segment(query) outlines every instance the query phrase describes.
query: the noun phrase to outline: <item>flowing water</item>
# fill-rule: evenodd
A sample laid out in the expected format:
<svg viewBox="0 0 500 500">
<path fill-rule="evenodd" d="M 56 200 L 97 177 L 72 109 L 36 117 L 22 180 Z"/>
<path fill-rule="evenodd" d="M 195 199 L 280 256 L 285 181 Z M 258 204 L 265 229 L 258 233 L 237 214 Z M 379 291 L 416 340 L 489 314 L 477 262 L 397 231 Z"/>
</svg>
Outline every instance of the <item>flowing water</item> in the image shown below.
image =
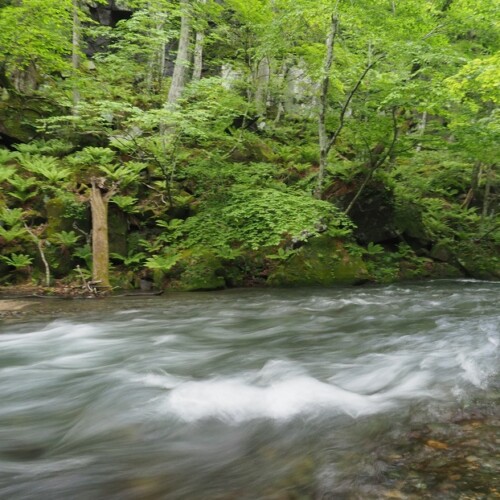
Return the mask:
<svg viewBox="0 0 500 500">
<path fill-rule="evenodd" d="M 457 416 L 478 407 L 492 423 L 497 406 L 500 284 L 463 280 L 401 285 L 336 289 L 250 290 L 97 300 L 34 300 L 24 318 L 0 322 L 0 499 L 147 499 L 428 498 L 460 498 L 460 489 L 441 489 L 438 495 L 420 478 L 422 494 L 404 493 L 404 484 L 413 480 L 406 453 L 416 433 L 425 434 L 430 461 L 440 459 L 454 446 L 437 440 L 435 426 L 456 426 Z M 483 419 L 482 441 L 487 441 L 491 455 L 470 458 L 468 449 L 461 454 L 479 473 L 486 466 L 495 478 L 495 437 Z M 468 498 L 497 498 L 493 484 L 474 484 Z"/>
</svg>

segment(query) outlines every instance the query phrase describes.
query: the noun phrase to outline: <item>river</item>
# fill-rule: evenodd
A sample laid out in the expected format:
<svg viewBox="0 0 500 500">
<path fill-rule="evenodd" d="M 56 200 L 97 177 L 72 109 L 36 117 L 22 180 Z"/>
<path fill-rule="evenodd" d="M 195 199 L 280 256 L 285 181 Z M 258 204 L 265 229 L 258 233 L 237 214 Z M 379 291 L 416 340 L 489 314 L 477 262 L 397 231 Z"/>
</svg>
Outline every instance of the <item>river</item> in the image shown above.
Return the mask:
<svg viewBox="0 0 500 500">
<path fill-rule="evenodd" d="M 0 321 L 0 499 L 32 499 L 81 500 L 117 499 L 257 499 L 498 498 L 494 480 L 498 465 L 499 309 L 500 287 L 498 283 L 462 280 L 331 289 L 247 290 L 88 300 L 34 299 L 24 317 Z"/>
</svg>

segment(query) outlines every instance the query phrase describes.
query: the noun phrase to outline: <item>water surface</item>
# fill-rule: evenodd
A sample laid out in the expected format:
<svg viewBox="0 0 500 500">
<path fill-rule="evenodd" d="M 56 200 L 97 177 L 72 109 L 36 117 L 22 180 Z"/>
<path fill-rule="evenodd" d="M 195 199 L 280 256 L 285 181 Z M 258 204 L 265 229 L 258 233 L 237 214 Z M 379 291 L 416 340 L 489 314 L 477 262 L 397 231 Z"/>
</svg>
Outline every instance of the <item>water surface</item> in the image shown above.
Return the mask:
<svg viewBox="0 0 500 500">
<path fill-rule="evenodd" d="M 235 291 L 97 300 L 44 300 L 32 303 L 36 315 L 0 324 L 0 499 L 131 499 L 382 498 L 397 486 L 387 471 L 395 467 L 377 451 L 385 448 L 386 456 L 400 456 L 393 443 L 404 445 L 415 426 L 443 421 L 476 404 L 496 409 L 493 403 L 498 385 L 499 284 L 464 280 L 365 288 Z M 459 498 L 459 492 L 450 490 L 438 498 Z"/>
</svg>

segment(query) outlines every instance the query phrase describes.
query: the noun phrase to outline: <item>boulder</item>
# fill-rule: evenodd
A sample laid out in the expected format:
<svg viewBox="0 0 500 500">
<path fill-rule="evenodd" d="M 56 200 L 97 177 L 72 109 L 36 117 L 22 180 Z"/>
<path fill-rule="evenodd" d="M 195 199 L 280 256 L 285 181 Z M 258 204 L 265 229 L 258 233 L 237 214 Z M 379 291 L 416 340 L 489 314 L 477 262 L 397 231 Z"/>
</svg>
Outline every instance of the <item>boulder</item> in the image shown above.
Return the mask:
<svg viewBox="0 0 500 500">
<path fill-rule="evenodd" d="M 324 235 L 312 239 L 287 259 L 280 262 L 268 277 L 267 284 L 271 286 L 312 286 L 316 285 L 327 286 L 359 283 L 369 278 L 366 266 L 361 257 L 361 252 L 350 253 L 342 241 Z"/>
</svg>

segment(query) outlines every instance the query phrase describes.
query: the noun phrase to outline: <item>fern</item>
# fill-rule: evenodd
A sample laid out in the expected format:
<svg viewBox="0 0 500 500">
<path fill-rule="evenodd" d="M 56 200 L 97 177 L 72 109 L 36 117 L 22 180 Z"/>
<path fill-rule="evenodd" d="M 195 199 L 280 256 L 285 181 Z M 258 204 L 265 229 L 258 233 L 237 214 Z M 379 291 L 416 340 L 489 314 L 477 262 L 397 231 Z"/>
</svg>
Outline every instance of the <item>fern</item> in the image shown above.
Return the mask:
<svg viewBox="0 0 500 500">
<path fill-rule="evenodd" d="M 12 177 L 15 172 L 14 168 L 9 166 L 5 166 L 1 165 L 1 158 L 0 161 L 0 183 L 1 183 L 7 180 Z"/>
<path fill-rule="evenodd" d="M 0 221 L 8 226 L 12 227 L 17 225 L 22 222 L 24 213 L 22 208 L 8 209 L 10 208 L 2 208 L 0 211 Z"/>
<path fill-rule="evenodd" d="M 162 255 L 156 255 L 147 259 L 145 265 L 148 268 L 152 270 L 156 270 L 165 272 L 171 269 L 177 262 L 180 258 L 180 254 L 166 254 Z"/>
<path fill-rule="evenodd" d="M 25 254 L 21 254 L 13 253 L 9 256 L 0 256 L 0 259 L 7 263 L 8 265 L 17 269 L 22 269 L 27 267 L 33 262 L 33 258 Z"/>
<path fill-rule="evenodd" d="M 25 178 L 18 175 L 14 175 L 9 181 L 10 185 L 15 189 L 8 192 L 9 196 L 19 200 L 23 203 L 29 199 L 34 197 L 37 195 L 38 191 L 37 187 L 39 183 L 36 178 L 32 177 Z"/>
<path fill-rule="evenodd" d="M 135 213 L 139 211 L 139 209 L 136 205 L 138 199 L 134 197 L 130 196 L 122 195 L 114 195 L 110 201 L 117 205 L 121 210 L 127 213 Z"/>
<path fill-rule="evenodd" d="M 50 241 L 60 246 L 65 248 L 69 248 L 73 247 L 77 244 L 81 237 L 82 236 L 78 235 L 73 231 L 68 232 L 63 230 L 63 231 L 55 233 L 51 236 Z"/>
<path fill-rule="evenodd" d="M 22 227 L 18 225 L 12 227 L 8 229 L 0 225 L 0 239 L 8 243 L 21 239 L 27 236 L 27 231 Z"/>
</svg>

